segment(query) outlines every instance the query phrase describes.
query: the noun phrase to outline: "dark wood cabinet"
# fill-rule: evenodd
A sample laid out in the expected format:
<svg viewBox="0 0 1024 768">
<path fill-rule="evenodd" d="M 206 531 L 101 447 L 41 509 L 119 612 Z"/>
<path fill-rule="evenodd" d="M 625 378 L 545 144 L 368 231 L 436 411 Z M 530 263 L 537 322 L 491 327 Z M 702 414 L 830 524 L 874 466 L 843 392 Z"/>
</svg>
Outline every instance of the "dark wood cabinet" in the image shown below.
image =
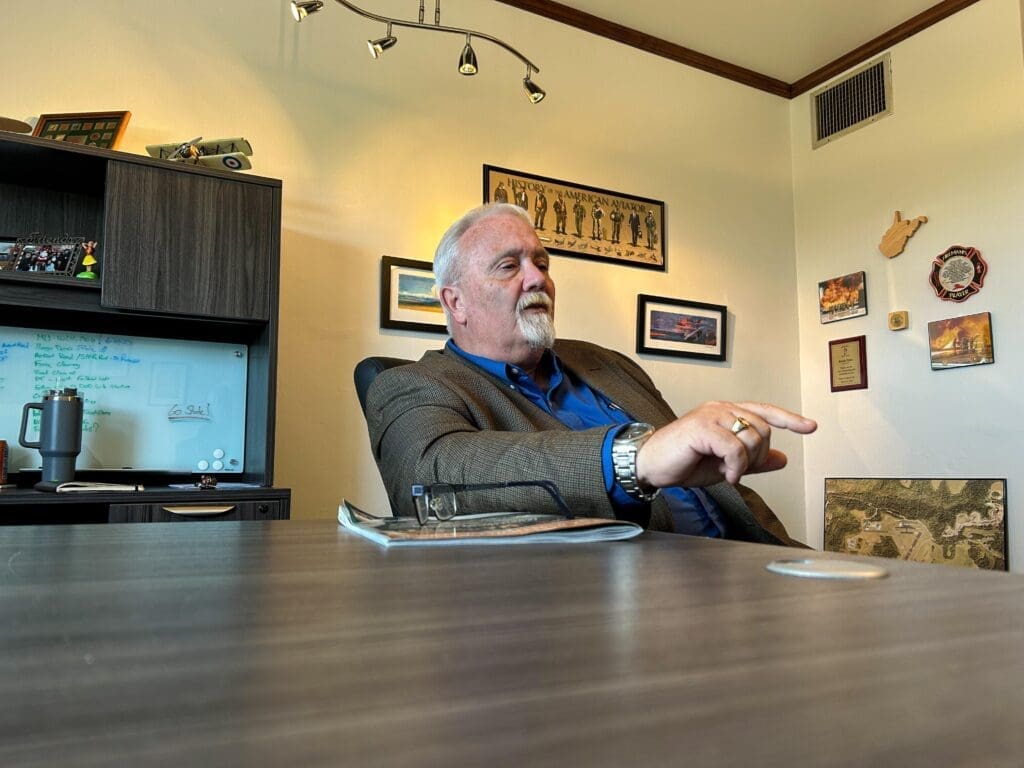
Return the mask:
<svg viewBox="0 0 1024 768">
<path fill-rule="evenodd" d="M 135 155 L 10 134 L 0 137 L 0 236 L 25 237 L 35 234 L 80 236 L 99 241 L 100 279 L 91 281 L 0 271 L 0 326 L 72 330 L 172 339 L 244 343 L 249 350 L 246 397 L 244 471 L 223 478 L 273 490 L 276 383 L 281 187 L 279 180 L 178 164 Z M 53 500 L 53 494 L 26 494 L 0 493 L 0 524 L 14 507 L 39 504 L 61 511 L 58 517 L 74 517 L 68 506 L 77 506 L 95 522 L 109 509 L 95 497 Z M 227 519 L 288 518 L 287 490 L 284 497 L 243 498 Z M 109 504 L 110 519 L 163 519 L 164 512 L 139 499 L 121 498 L 125 503 Z M 192 480 L 187 476 L 144 477 L 147 488 Z M 35 478 L 14 472 L 11 477 L 21 488 L 30 487 Z M 119 480 L 115 470 L 84 479 Z M 210 514 L 203 519 L 226 519 Z"/>
<path fill-rule="evenodd" d="M 236 180 L 181 173 L 177 168 L 153 168 L 125 162 L 110 162 L 107 166 L 103 305 L 124 309 L 268 322 L 272 314 L 272 278 L 277 267 L 279 247 L 280 196 L 278 187 L 241 183 Z"/>
</svg>

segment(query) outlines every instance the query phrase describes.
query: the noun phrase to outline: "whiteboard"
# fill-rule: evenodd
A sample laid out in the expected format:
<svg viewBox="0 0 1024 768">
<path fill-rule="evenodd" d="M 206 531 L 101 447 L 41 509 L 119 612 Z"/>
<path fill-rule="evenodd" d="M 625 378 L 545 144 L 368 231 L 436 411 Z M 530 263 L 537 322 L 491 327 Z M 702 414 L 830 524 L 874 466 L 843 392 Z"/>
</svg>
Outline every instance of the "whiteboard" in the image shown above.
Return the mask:
<svg viewBox="0 0 1024 768">
<path fill-rule="evenodd" d="M 243 472 L 248 349 L 244 344 L 160 339 L 81 332 L 0 327 L 0 437 L 9 443 L 11 472 L 41 467 L 39 451 L 21 447 L 18 441 L 24 403 L 39 403 L 50 389 L 76 388 L 83 399 L 83 443 L 75 469 L 126 469 L 186 472 Z M 31 409 L 25 439 L 38 440 L 40 410 Z"/>
</svg>

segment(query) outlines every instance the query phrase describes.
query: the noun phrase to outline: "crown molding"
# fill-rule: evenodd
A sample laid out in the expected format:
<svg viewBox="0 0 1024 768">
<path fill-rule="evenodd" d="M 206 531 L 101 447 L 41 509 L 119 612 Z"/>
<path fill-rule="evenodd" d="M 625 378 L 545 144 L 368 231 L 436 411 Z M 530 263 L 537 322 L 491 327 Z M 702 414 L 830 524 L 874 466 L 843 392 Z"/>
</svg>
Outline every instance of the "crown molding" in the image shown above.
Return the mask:
<svg viewBox="0 0 1024 768">
<path fill-rule="evenodd" d="M 973 4 L 979 0 L 944 0 L 868 42 L 792 83 L 768 76 L 699 52 L 559 3 L 545 0 L 496 0 L 496 1 L 650 53 L 787 99 L 793 98 L 829 80 L 839 74 Z"/>
</svg>

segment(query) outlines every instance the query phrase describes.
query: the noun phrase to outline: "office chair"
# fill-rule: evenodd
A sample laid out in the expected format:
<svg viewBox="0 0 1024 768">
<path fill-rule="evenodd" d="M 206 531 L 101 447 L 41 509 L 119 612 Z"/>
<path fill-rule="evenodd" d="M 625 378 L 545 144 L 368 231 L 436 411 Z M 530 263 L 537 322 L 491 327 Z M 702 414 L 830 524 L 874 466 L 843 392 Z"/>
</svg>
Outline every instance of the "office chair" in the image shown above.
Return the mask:
<svg viewBox="0 0 1024 768">
<path fill-rule="evenodd" d="M 412 360 L 388 357 L 371 356 L 362 360 L 355 366 L 353 374 L 355 387 L 360 405 L 365 419 L 366 413 L 366 398 L 369 387 L 381 372 L 393 367 L 412 363 Z"/>
</svg>

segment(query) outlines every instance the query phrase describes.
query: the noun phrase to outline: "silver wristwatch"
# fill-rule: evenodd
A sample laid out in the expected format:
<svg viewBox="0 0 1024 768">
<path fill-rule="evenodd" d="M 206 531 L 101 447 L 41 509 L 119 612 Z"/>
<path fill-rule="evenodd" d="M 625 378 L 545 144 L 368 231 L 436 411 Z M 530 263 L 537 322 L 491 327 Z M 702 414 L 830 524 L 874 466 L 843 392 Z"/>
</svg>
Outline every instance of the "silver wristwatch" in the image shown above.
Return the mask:
<svg viewBox="0 0 1024 768">
<path fill-rule="evenodd" d="M 660 493 L 661 489 L 656 489 L 652 492 L 645 492 L 641 487 L 637 477 L 636 466 L 636 456 L 639 449 L 655 431 L 652 425 L 640 422 L 634 422 L 626 426 L 621 433 L 612 440 L 612 458 L 616 482 L 625 490 L 630 497 L 639 501 L 649 502 L 655 499 Z"/>
</svg>

